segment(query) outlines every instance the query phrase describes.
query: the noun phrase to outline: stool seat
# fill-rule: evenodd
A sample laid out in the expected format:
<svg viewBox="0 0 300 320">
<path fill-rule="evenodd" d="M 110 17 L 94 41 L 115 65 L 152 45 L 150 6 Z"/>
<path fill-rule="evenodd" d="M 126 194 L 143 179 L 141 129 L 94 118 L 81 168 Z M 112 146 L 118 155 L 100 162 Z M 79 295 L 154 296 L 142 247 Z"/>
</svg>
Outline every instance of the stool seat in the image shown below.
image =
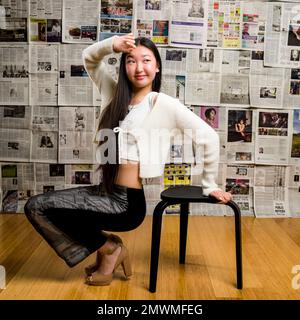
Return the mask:
<svg viewBox="0 0 300 320">
<path fill-rule="evenodd" d="M 160 196 L 162 200 L 169 200 L 176 199 L 176 201 L 180 200 L 184 200 L 192 202 L 196 202 L 203 197 L 205 197 L 206 200 L 207 198 L 208 197 L 203 195 L 203 191 L 202 187 L 198 186 L 192 186 L 188 185 L 190 186 L 179 186 L 171 187 L 163 191 L 162 191 Z"/>
</svg>

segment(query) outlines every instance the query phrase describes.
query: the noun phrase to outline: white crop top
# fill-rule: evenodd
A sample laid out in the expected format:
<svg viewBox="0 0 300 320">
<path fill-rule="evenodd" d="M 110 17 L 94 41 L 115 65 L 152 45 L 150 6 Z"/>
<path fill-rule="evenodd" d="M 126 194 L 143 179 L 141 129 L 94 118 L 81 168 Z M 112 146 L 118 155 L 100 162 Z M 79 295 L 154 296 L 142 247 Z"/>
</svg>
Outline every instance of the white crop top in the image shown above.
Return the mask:
<svg viewBox="0 0 300 320">
<path fill-rule="evenodd" d="M 124 119 L 124 120 L 120 122 L 120 127 L 113 128 L 115 132 L 119 132 L 119 137 L 118 141 L 119 147 L 119 162 L 121 163 L 123 158 L 125 160 L 139 161 L 139 153 L 136 141 L 133 135 L 128 132 L 132 129 L 140 127 L 148 114 L 150 112 L 153 99 L 157 92 L 150 92 L 145 96 L 141 102 L 133 106 L 129 105 L 128 108 L 128 113 Z"/>
</svg>

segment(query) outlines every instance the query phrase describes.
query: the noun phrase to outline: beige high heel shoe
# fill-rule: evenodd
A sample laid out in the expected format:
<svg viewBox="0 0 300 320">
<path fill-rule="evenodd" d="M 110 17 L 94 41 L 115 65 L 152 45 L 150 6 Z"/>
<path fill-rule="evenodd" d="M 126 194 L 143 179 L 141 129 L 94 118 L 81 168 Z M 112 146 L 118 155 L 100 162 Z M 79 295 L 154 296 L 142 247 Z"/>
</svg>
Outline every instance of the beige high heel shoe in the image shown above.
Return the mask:
<svg viewBox="0 0 300 320">
<path fill-rule="evenodd" d="M 101 286 L 109 285 L 112 281 L 113 277 L 113 275 L 118 266 L 121 264 L 124 274 L 127 279 L 132 275 L 132 271 L 129 258 L 129 254 L 127 249 L 123 244 L 119 244 L 115 250 L 114 251 L 119 247 L 121 247 L 121 250 L 115 264 L 113 271 L 109 274 L 106 275 L 101 273 L 98 271 L 95 272 L 91 275 L 86 278 L 86 283 L 90 285 Z"/>
<path fill-rule="evenodd" d="M 98 251 L 97 249 L 96 257 L 96 261 L 92 264 L 85 267 L 85 272 L 87 276 L 91 276 L 95 271 L 97 271 L 101 263 L 101 259 L 103 254 L 109 254 L 113 252 L 114 251 L 109 250 L 108 246 L 105 246 L 105 243 Z M 113 242 L 117 244 L 121 244 L 123 243 L 121 238 L 118 236 L 113 234 L 109 234 L 107 238 L 107 239 L 109 242 Z M 98 252 L 101 251 L 101 253 Z"/>
</svg>

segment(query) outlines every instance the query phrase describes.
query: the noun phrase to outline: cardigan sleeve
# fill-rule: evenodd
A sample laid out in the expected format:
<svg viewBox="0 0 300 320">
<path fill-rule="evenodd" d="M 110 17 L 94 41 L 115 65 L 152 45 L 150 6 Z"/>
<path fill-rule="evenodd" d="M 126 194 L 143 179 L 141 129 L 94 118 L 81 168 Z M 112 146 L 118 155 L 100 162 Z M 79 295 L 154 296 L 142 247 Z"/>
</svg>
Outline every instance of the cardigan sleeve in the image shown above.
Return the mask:
<svg viewBox="0 0 300 320">
<path fill-rule="evenodd" d="M 102 102 L 102 107 L 105 107 L 110 101 L 113 96 L 116 85 L 116 83 L 107 70 L 105 63 L 103 62 L 103 58 L 107 55 L 113 53 L 113 43 L 115 36 L 93 44 L 89 46 L 83 50 L 82 55 L 84 66 L 89 76 L 94 83 L 98 89 L 101 96 Z"/>
<path fill-rule="evenodd" d="M 175 119 L 177 127 L 185 133 L 188 137 L 192 139 L 196 146 L 197 147 L 201 147 L 203 164 L 202 185 L 204 195 L 209 195 L 212 191 L 221 190 L 216 183 L 216 179 L 218 174 L 220 145 L 219 147 L 219 137 L 215 130 L 211 127 L 204 121 L 198 116 L 184 105 L 179 102 L 178 100 L 174 99 L 176 102 L 169 108 L 175 108 Z"/>
</svg>

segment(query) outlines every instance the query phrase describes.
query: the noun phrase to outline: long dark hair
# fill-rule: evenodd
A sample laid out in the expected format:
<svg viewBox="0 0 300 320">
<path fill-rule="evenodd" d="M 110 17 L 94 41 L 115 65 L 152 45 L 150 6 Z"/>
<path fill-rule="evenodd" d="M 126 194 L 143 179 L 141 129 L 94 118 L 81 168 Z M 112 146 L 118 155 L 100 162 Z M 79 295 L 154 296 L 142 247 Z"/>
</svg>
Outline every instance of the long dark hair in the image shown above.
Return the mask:
<svg viewBox="0 0 300 320">
<path fill-rule="evenodd" d="M 127 53 L 122 53 L 121 57 L 118 82 L 116 88 L 115 93 L 112 100 L 104 110 L 99 122 L 98 131 L 102 129 L 112 129 L 119 126 L 119 121 L 122 121 L 125 117 L 128 111 L 128 106 L 130 103 L 132 96 L 132 85 L 127 76 L 126 69 L 126 57 Z M 119 170 L 118 156 L 118 145 L 116 140 L 116 146 L 115 163 L 110 163 L 100 164 L 97 170 L 101 169 L 102 173 L 102 185 L 105 192 L 112 193 L 114 184 Z M 158 92 L 160 91 L 161 83 L 162 65 L 160 55 L 156 46 L 152 41 L 144 37 L 135 38 L 135 45 L 138 46 L 140 45 L 145 47 L 152 51 L 155 57 L 159 69 L 152 83 L 152 91 Z M 107 141 L 108 140 L 99 141 L 99 146 Z M 109 146 L 110 150 L 113 146 Z"/>
</svg>

